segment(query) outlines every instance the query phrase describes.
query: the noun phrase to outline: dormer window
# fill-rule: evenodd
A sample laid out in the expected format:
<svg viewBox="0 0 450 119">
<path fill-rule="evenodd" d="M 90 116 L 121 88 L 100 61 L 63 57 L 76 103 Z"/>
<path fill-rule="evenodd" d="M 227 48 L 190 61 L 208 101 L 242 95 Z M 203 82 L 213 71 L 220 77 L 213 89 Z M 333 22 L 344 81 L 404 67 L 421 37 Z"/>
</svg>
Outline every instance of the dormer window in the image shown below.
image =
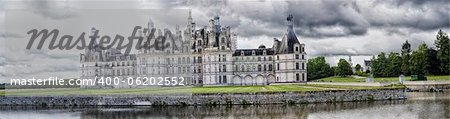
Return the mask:
<svg viewBox="0 0 450 119">
<path fill-rule="evenodd" d="M 241 56 L 244 56 L 244 51 L 241 51 Z"/>
<path fill-rule="evenodd" d="M 266 55 L 266 50 L 263 50 L 263 55 Z"/>
<path fill-rule="evenodd" d="M 252 55 L 255 55 L 255 51 L 253 49 L 252 51 Z"/>
</svg>

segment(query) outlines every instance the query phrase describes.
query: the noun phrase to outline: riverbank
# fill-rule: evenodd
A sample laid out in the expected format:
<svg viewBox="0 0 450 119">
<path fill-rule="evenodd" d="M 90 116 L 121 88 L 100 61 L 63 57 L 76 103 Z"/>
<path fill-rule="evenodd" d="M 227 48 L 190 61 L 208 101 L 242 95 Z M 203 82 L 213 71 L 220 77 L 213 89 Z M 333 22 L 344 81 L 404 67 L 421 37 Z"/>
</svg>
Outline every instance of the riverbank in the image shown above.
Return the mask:
<svg viewBox="0 0 450 119">
<path fill-rule="evenodd" d="M 339 102 L 362 101 L 389 100 L 399 100 L 406 99 L 405 93 L 405 89 L 400 86 L 384 87 L 367 87 L 341 86 L 340 87 L 323 85 L 315 85 L 315 87 L 322 87 L 320 88 L 313 88 L 314 85 L 308 85 L 311 90 L 302 90 L 296 88 L 290 89 L 292 86 L 283 87 L 287 89 L 280 89 L 284 86 L 275 86 L 270 88 L 278 87 L 278 89 L 269 89 L 265 86 L 245 87 L 220 87 L 215 89 L 211 87 L 197 89 L 193 87 L 194 93 L 184 93 L 180 95 L 76 95 L 55 95 L 51 96 L 45 95 L 9 95 L 7 91 L 6 96 L 0 97 L 0 105 L 9 106 L 64 106 L 135 106 L 158 105 L 249 105 L 272 104 L 287 104 L 308 103 Z M 227 89 L 229 88 L 246 89 L 250 91 L 227 91 L 233 93 L 216 93 L 221 89 Z M 210 90 L 209 92 L 199 93 L 195 91 L 201 91 Z M 254 89 L 260 89 L 269 91 L 257 91 Z M 293 85 L 298 87 L 304 85 Z"/>
<path fill-rule="evenodd" d="M 316 82 L 366 82 L 367 77 L 353 76 L 342 77 L 338 76 L 330 76 L 332 77 L 328 77 L 316 80 Z M 431 76 L 426 76 L 429 82 L 430 81 L 450 81 L 450 75 L 443 75 L 435 76 L 429 75 Z M 373 78 L 373 82 L 399 82 L 399 77 L 375 77 L 377 78 Z M 406 76 L 405 79 L 405 81 L 409 81 L 411 80 L 411 76 Z"/>
<path fill-rule="evenodd" d="M 170 87 L 152 87 L 130 88 L 99 89 L 72 88 L 49 88 L 27 89 L 10 89 L 4 90 L 4 95 L 7 96 L 99 96 L 122 95 L 126 96 L 129 95 L 133 96 L 136 95 L 179 95 L 202 94 L 223 94 L 246 93 L 297 93 L 317 91 L 325 91 L 348 90 L 365 90 L 388 89 L 402 89 L 406 88 L 402 85 L 371 86 L 330 85 L 326 84 L 307 84 L 303 83 L 295 84 L 289 83 L 291 84 L 282 84 L 262 86 L 212 86 L 194 87 L 190 86 Z"/>
</svg>

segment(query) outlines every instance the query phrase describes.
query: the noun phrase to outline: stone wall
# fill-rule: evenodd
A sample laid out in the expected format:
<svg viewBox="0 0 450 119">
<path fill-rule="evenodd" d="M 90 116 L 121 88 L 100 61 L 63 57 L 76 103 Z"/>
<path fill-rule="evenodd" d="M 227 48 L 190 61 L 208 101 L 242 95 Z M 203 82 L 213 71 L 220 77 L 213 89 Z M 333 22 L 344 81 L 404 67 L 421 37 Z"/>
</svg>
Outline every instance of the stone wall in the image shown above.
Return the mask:
<svg viewBox="0 0 450 119">
<path fill-rule="evenodd" d="M 297 93 L 288 92 L 284 93 L 253 93 L 231 94 L 199 94 L 179 96 L 68 96 L 36 97 L 14 97 L 8 96 L 4 97 L 0 97 L 0 105 L 25 105 L 48 106 L 88 106 L 123 105 L 129 106 L 152 105 L 221 105 L 244 104 L 283 104 L 306 103 L 331 102 L 363 101 L 386 100 L 393 100 L 406 99 L 405 93 L 405 89 L 390 89 L 388 90 L 365 90 L 333 91 L 321 91 Z"/>
</svg>

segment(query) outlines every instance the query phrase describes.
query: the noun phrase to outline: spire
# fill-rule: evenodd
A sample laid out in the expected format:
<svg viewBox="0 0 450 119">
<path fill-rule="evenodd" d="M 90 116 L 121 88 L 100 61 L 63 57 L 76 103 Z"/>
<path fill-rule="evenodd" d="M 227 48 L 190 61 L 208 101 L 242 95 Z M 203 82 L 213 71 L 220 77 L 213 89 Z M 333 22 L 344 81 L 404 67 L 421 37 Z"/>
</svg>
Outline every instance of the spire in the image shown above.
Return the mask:
<svg viewBox="0 0 450 119">
<path fill-rule="evenodd" d="M 91 43 L 92 41 L 93 43 L 94 44 L 90 47 L 93 47 L 97 45 L 98 45 L 97 40 L 96 38 L 95 40 L 95 37 L 97 29 L 95 27 L 91 27 L 90 32 Z"/>
<path fill-rule="evenodd" d="M 188 24 L 191 24 L 193 22 L 192 15 L 192 13 L 190 9 L 189 11 L 188 20 Z"/>
<path fill-rule="evenodd" d="M 154 24 L 151 18 L 149 18 L 148 25 L 149 26 L 147 26 L 149 30 L 153 28 L 154 26 Z"/>
<path fill-rule="evenodd" d="M 349 63 L 352 67 L 353 66 L 352 61 L 351 55 L 349 55 Z"/>
<path fill-rule="evenodd" d="M 287 21 L 288 31 L 291 30 L 293 30 L 293 19 L 294 21 L 293 16 L 292 14 L 289 14 L 287 18 Z"/>
</svg>

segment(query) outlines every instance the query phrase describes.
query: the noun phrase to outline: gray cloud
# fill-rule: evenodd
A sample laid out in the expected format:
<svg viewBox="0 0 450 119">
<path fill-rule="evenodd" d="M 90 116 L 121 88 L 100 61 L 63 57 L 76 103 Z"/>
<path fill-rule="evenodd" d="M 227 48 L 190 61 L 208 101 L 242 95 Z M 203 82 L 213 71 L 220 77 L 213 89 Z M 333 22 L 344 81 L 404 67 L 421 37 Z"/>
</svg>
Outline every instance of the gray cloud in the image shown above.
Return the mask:
<svg viewBox="0 0 450 119">
<path fill-rule="evenodd" d="M 75 8 L 69 4 L 71 3 L 62 1 L 38 0 L 35 0 L 33 1 L 24 1 L 24 3 L 28 6 L 30 10 L 37 14 L 39 14 L 45 17 L 57 20 L 70 18 L 76 16 L 76 12 L 72 10 Z"/>
<path fill-rule="evenodd" d="M 244 31 L 239 35 L 246 36 L 254 36 L 260 34 L 274 34 L 270 30 L 284 29 L 286 14 L 293 14 L 295 17 L 295 24 L 297 28 L 297 32 L 304 37 L 322 38 L 323 37 L 343 37 L 355 35 L 365 35 L 370 27 L 405 27 L 413 29 L 426 30 L 434 30 L 440 28 L 445 28 L 449 27 L 449 19 L 448 14 L 450 1 L 441 0 L 435 1 L 428 1 L 418 0 L 414 1 L 402 0 L 386 0 L 356 1 L 329 1 L 325 0 L 313 1 L 222 1 L 184 1 L 168 2 L 162 6 L 170 6 L 170 8 L 177 8 L 173 6 L 186 6 L 193 9 L 199 9 L 207 16 L 221 15 L 222 16 L 233 17 L 240 20 L 229 23 L 232 26 L 236 26 L 237 31 Z M 256 27 L 264 27 L 269 30 L 258 30 L 252 29 L 249 25 Z M 251 19 L 254 23 L 245 23 L 245 19 Z"/>
</svg>

